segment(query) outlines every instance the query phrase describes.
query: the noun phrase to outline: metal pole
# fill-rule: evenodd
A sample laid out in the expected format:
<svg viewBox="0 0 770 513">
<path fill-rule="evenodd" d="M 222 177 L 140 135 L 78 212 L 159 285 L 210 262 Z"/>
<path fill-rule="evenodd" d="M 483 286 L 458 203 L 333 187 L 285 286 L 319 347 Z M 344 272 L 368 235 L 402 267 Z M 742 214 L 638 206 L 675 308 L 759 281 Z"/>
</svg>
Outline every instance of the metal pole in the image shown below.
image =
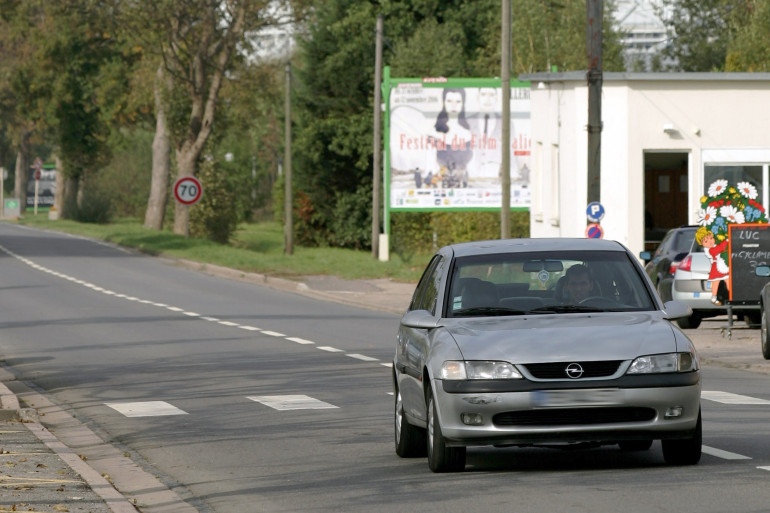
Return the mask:
<svg viewBox="0 0 770 513">
<path fill-rule="evenodd" d="M 511 237 L 510 216 L 510 149 L 511 145 L 510 136 L 510 100 L 511 88 L 510 84 L 511 66 L 511 0 L 502 0 L 501 72 L 502 92 L 502 128 L 501 139 L 502 153 L 501 176 L 502 197 L 501 214 L 501 239 L 506 239 Z"/>
<path fill-rule="evenodd" d="M 284 214 L 285 220 L 284 230 L 285 242 L 284 253 L 288 255 L 293 255 L 293 193 L 292 189 L 291 132 L 291 64 L 287 62 L 286 69 L 285 114 L 285 133 L 284 172 L 285 188 Z"/>
<path fill-rule="evenodd" d="M 601 158 L 601 139 L 602 123 L 601 114 L 602 68 L 602 34 L 603 0 L 587 0 L 587 45 L 589 70 L 588 71 L 588 125 L 587 196 L 587 203 L 600 202 Z"/>
<path fill-rule="evenodd" d="M 383 16 L 379 15 L 377 19 L 376 30 L 375 68 L 374 87 L 374 109 L 373 116 L 374 120 L 373 153 L 372 232 L 371 234 L 372 242 L 372 257 L 379 258 L 380 213 L 380 207 L 381 157 L 381 94 L 382 72 Z"/>
</svg>

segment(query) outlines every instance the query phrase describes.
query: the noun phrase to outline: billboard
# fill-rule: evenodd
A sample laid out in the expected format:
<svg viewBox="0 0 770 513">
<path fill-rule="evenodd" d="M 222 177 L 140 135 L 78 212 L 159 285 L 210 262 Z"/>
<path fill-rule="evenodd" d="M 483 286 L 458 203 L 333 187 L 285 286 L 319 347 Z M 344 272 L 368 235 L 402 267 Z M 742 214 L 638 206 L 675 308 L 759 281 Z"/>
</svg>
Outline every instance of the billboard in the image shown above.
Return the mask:
<svg viewBox="0 0 770 513">
<path fill-rule="evenodd" d="M 386 144 L 386 205 L 391 211 L 406 210 L 475 210 L 500 209 L 502 205 L 501 172 L 502 158 L 502 90 L 498 79 L 392 79 L 387 90 L 388 126 Z M 526 210 L 530 204 L 529 180 L 531 165 L 530 106 L 529 83 L 511 83 L 510 152 L 511 208 Z"/>
</svg>

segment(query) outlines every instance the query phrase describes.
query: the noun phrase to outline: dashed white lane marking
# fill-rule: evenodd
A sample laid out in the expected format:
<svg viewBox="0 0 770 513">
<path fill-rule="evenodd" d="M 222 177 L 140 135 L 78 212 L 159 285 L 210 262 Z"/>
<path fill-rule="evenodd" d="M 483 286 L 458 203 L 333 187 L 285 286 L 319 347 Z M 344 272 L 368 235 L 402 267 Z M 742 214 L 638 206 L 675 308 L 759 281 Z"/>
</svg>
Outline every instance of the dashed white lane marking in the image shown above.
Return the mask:
<svg viewBox="0 0 770 513">
<path fill-rule="evenodd" d="M 758 466 L 757 469 L 763 470 L 770 471 L 770 466 Z"/>
<path fill-rule="evenodd" d="M 166 416 L 173 415 L 186 415 L 186 412 L 164 401 L 148 401 L 144 402 L 108 403 L 104 404 L 128 417 Z"/>
<path fill-rule="evenodd" d="M 354 354 L 347 354 L 346 356 L 356 359 L 364 361 L 378 361 L 378 359 L 377 358 L 369 357 L 364 355 L 358 354 L 352 353 Z"/>
<path fill-rule="evenodd" d="M 719 391 L 702 391 L 701 398 L 724 404 L 743 405 L 766 405 L 770 404 L 770 400 L 762 399 Z"/>
<path fill-rule="evenodd" d="M 702 446 L 702 452 L 722 459 L 729 460 L 747 460 L 752 459 L 750 457 L 718 449 L 703 445 Z"/>
<path fill-rule="evenodd" d="M 381 363 L 381 365 L 390 368 L 394 367 L 393 366 L 392 362 L 387 362 L 385 363 Z"/>
<path fill-rule="evenodd" d="M 282 338 L 297 343 L 305 345 L 314 345 L 315 342 L 297 337 L 290 337 L 283 333 L 262 329 L 254 326 L 242 325 L 229 321 L 223 321 L 214 317 L 206 316 L 167 304 L 130 296 L 105 289 L 96 285 L 52 270 L 44 267 L 11 251 L 0 245 L 0 250 L 33 268 L 86 287 L 98 292 L 115 297 L 167 309 L 167 310 L 180 313 L 187 316 L 221 324 L 230 327 L 236 327 L 247 331 L 260 332 L 265 335 L 278 338 Z M 377 362 L 379 359 L 355 353 L 345 355 L 364 362 Z M 316 349 L 334 353 L 343 353 L 344 350 L 328 346 L 321 346 Z M 380 363 L 386 367 L 392 367 L 392 363 Z"/>
<path fill-rule="evenodd" d="M 297 343 L 305 345 L 308 345 L 315 344 L 315 342 L 308 340 L 296 337 L 287 337 L 287 340 Z"/>
<path fill-rule="evenodd" d="M 278 395 L 274 396 L 251 396 L 246 398 L 274 409 L 279 410 L 321 409 L 331 409 L 339 407 L 333 405 L 305 395 Z"/>
</svg>

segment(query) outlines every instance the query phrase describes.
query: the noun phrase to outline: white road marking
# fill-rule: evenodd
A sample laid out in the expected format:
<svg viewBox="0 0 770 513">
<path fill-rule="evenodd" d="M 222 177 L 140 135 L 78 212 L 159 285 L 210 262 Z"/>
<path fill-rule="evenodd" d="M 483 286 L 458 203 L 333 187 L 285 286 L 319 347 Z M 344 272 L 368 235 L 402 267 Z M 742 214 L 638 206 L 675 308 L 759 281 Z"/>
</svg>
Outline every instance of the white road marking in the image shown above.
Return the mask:
<svg viewBox="0 0 770 513">
<path fill-rule="evenodd" d="M 770 471 L 770 466 L 760 466 L 756 468 L 762 470 Z"/>
<path fill-rule="evenodd" d="M 220 320 L 220 319 L 212 317 L 201 317 L 201 319 L 208 321 L 215 322 L 219 322 Z"/>
<path fill-rule="evenodd" d="M 750 457 L 718 449 L 703 445 L 702 446 L 702 452 L 722 459 L 731 460 L 745 460 L 752 459 Z"/>
<path fill-rule="evenodd" d="M 297 343 L 305 345 L 315 344 L 315 342 L 300 338 L 296 337 L 287 337 L 287 340 Z"/>
<path fill-rule="evenodd" d="M 185 312 L 182 312 L 184 315 L 192 317 L 200 317 L 200 314 L 193 312 L 183 311 Z"/>
<path fill-rule="evenodd" d="M 246 398 L 274 409 L 279 410 L 321 409 L 332 409 L 338 407 L 305 395 L 278 395 L 274 396 L 251 396 Z"/>
<path fill-rule="evenodd" d="M 185 310 L 183 309 L 178 307 L 170 306 L 169 306 L 165 308 L 169 309 L 168 310 L 176 312 L 182 312 Z"/>
<path fill-rule="evenodd" d="M 247 326 L 241 325 L 237 327 L 248 331 L 259 331 L 261 330 L 257 327 L 251 326 Z"/>
<path fill-rule="evenodd" d="M 378 359 L 377 358 L 369 357 L 364 355 L 358 354 L 347 354 L 346 356 L 356 359 L 364 361 L 378 361 Z"/>
<path fill-rule="evenodd" d="M 394 367 L 393 366 L 392 362 L 388 362 L 386 363 L 381 363 L 381 365 L 390 368 Z"/>
<path fill-rule="evenodd" d="M 225 326 L 229 326 L 233 327 L 238 326 L 238 324 L 230 321 L 218 321 L 218 323 Z"/>
<path fill-rule="evenodd" d="M 719 391 L 702 391 L 701 398 L 724 404 L 745 405 L 770 405 L 770 400 L 762 399 Z"/>
<path fill-rule="evenodd" d="M 186 415 L 186 412 L 164 401 L 148 401 L 144 402 L 105 403 L 105 405 L 121 413 L 127 417 L 165 416 L 174 415 Z"/>
<path fill-rule="evenodd" d="M 285 334 L 273 331 L 263 331 L 263 334 L 275 337 L 283 337 L 287 336 Z"/>
<path fill-rule="evenodd" d="M 332 352 L 344 352 L 343 350 L 328 346 L 320 346 L 316 348 L 323 351 Z"/>
</svg>

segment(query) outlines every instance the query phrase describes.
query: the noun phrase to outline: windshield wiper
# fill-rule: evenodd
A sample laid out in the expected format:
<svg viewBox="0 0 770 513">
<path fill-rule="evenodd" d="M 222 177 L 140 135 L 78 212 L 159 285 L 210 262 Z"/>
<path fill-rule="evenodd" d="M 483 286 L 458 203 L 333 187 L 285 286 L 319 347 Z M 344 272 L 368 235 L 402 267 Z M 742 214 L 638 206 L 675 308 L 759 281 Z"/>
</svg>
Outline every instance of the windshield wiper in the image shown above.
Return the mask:
<svg viewBox="0 0 770 513">
<path fill-rule="evenodd" d="M 609 310 L 602 308 L 598 308 L 594 306 L 582 305 L 571 305 L 551 305 L 539 307 L 532 310 L 532 312 L 547 313 L 545 312 L 568 313 L 573 313 L 580 312 L 578 313 L 591 312 L 618 311 L 616 310 Z"/>
<path fill-rule="evenodd" d="M 496 307 L 473 307 L 454 311 L 453 313 L 453 317 L 471 316 L 496 316 L 519 315 L 524 315 L 530 313 L 529 311 L 508 308 Z"/>
</svg>

